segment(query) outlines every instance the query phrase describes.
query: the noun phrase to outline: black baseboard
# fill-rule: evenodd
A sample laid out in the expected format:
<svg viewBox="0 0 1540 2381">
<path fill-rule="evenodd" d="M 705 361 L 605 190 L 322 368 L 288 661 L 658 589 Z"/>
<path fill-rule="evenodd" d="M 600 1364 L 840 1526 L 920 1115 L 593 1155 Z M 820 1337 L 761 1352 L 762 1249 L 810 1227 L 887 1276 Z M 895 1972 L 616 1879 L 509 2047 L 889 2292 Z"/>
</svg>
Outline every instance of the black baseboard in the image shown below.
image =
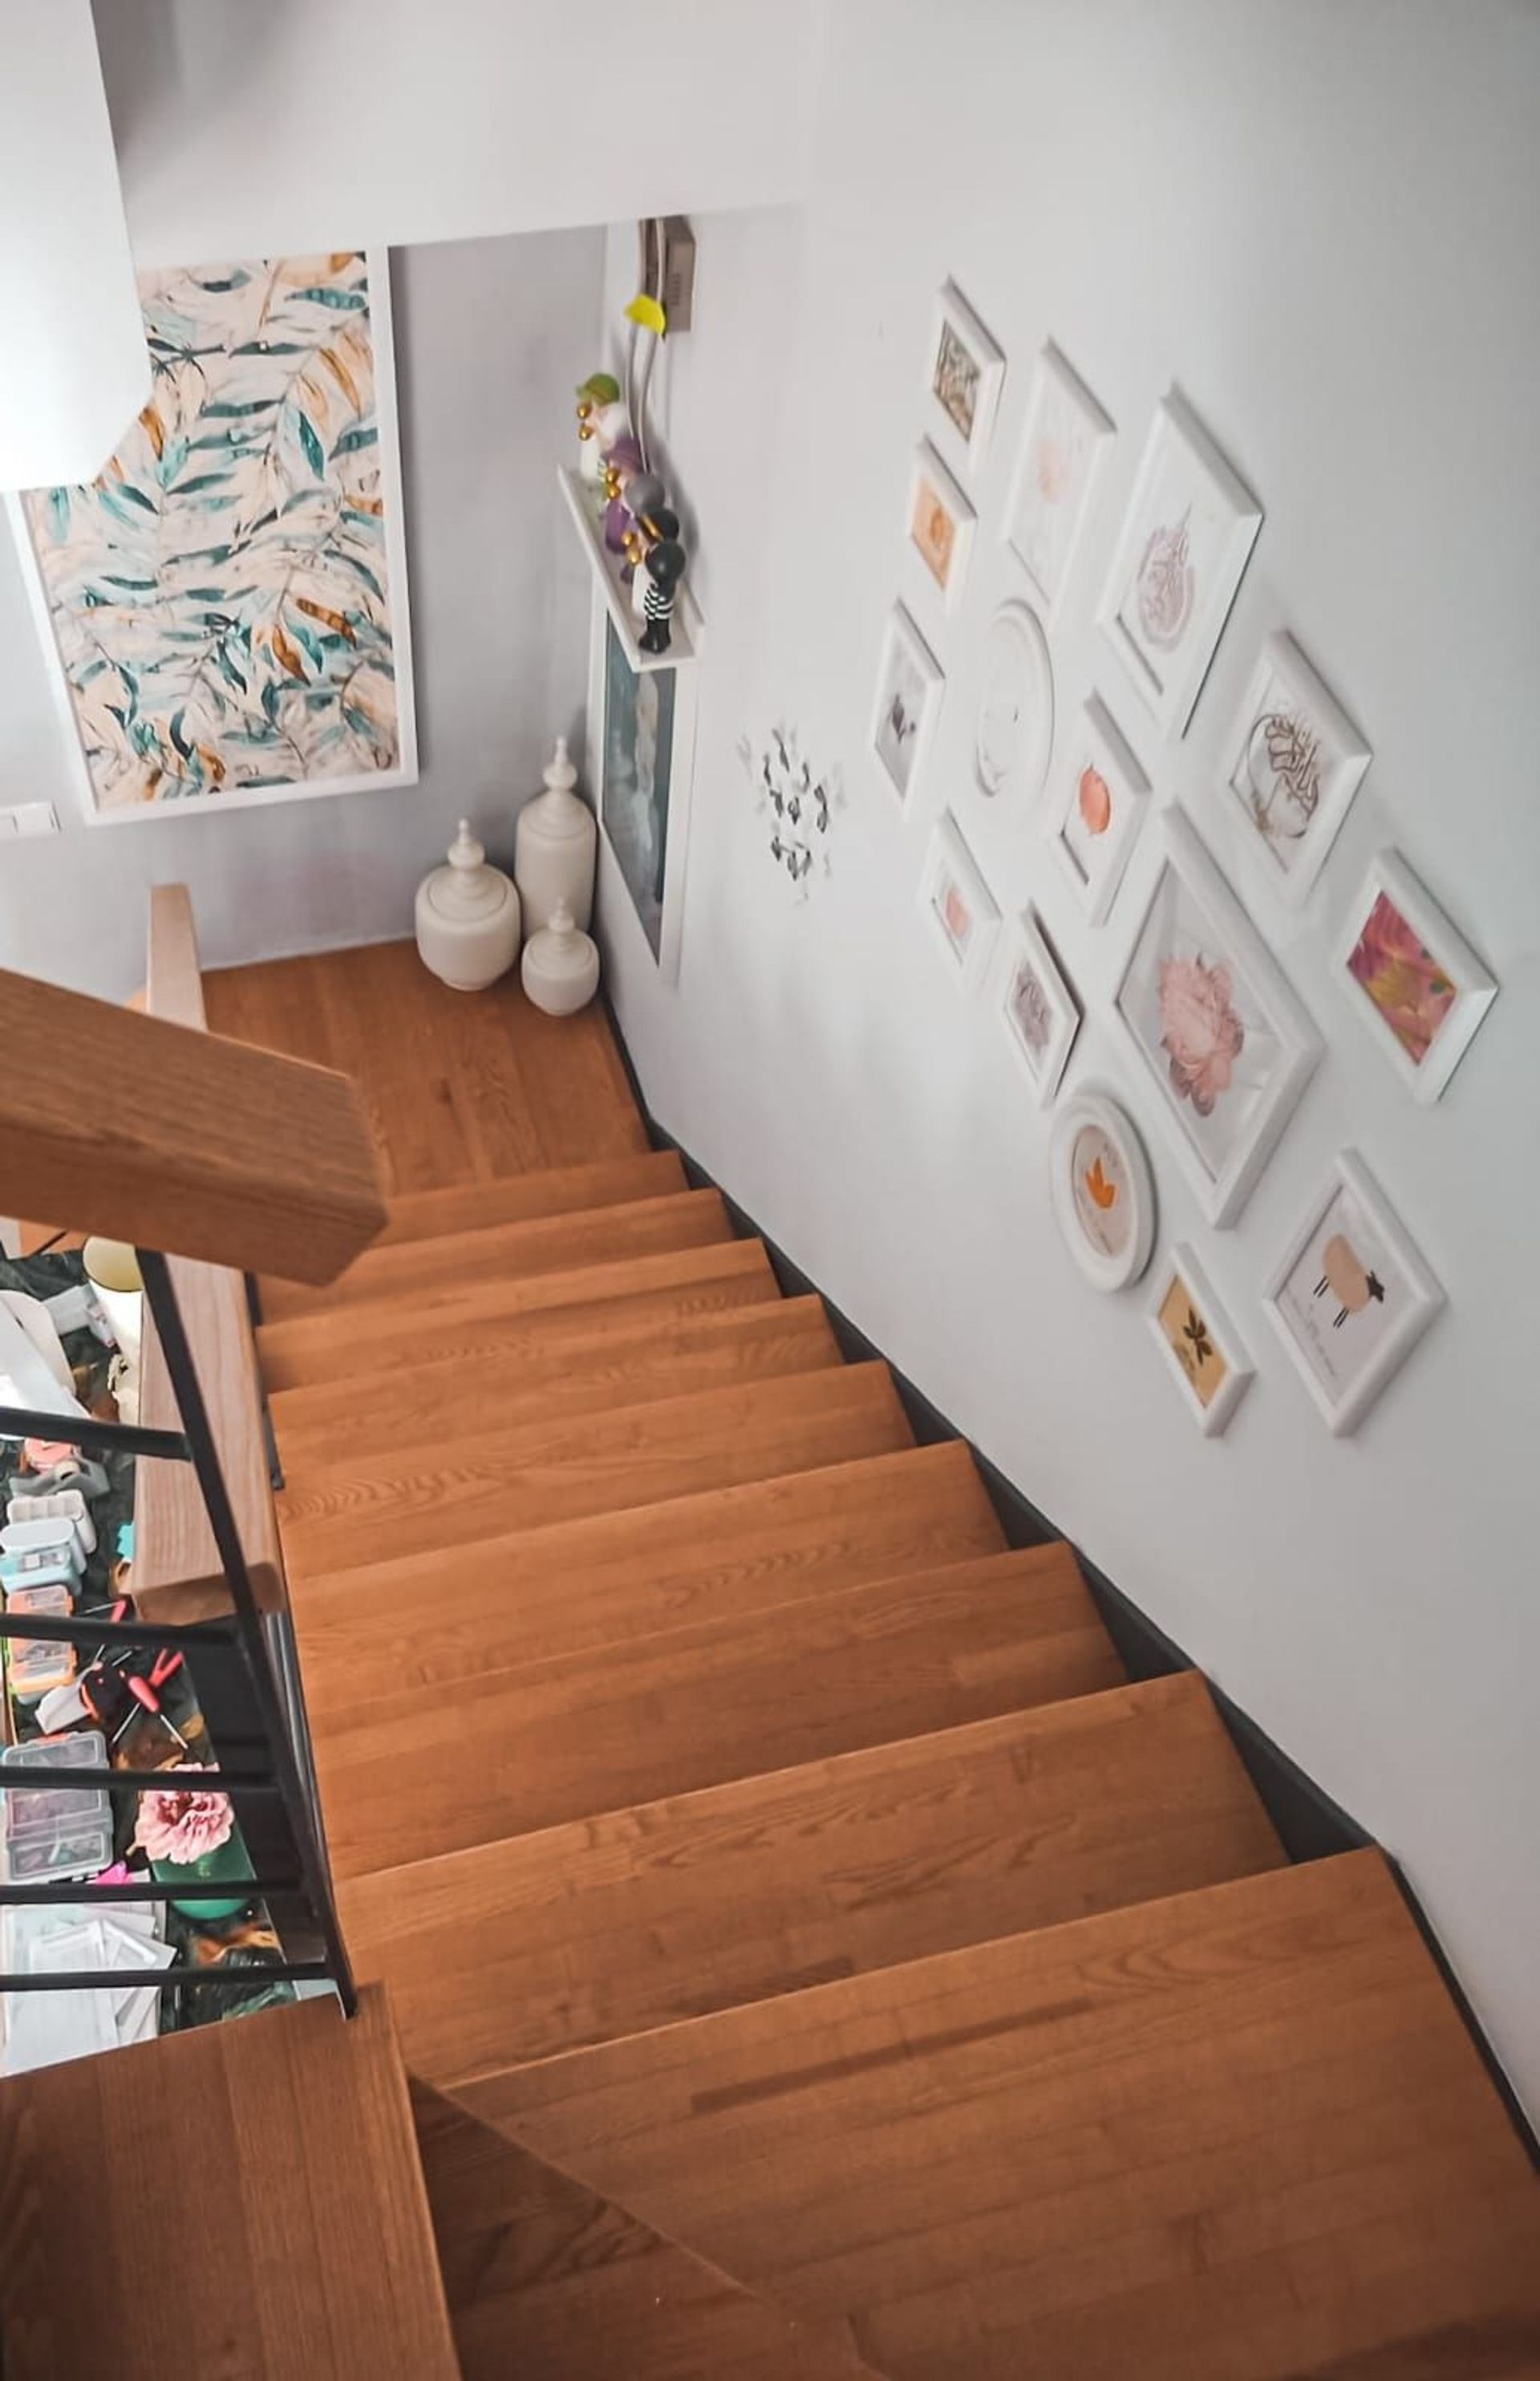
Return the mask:
<svg viewBox="0 0 1540 2381">
<path fill-rule="evenodd" d="M 1291 1862 L 1303 1862 L 1376 1846 L 1376 1839 L 1286 1753 L 1247 1712 L 1209 1680 L 1209 1692 Z M 917 1441 L 924 1445 L 964 1439 L 965 1435 L 849 1317 L 846 1315 L 742 1207 L 653 1116 L 613 1009 L 608 1012 L 613 1035 L 653 1146 L 676 1152 L 692 1187 L 717 1190 L 738 1236 L 761 1240 L 783 1294 L 820 1296 L 841 1353 L 849 1362 L 880 1361 L 886 1365 Z M 1201 1667 L 1076 1546 L 1076 1557 L 1094 1603 L 1131 1679 L 1143 1679 Z M 1540 2172 L 1540 2141 L 1482 2028 L 1411 1886 L 1392 1855 L 1387 1862 L 1496 2089 L 1534 2167 Z M 1065 1535 L 997 1466 L 972 1447 L 972 1457 L 1012 1547 L 1060 1542 Z"/>
</svg>

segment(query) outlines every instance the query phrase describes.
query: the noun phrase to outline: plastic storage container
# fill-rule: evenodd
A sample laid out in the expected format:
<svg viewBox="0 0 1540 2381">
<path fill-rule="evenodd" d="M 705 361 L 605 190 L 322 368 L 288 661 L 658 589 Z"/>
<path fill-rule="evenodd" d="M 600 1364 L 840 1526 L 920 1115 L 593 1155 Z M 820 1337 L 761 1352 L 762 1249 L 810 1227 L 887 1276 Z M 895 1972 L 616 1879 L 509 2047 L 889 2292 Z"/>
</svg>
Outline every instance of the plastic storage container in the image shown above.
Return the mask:
<svg viewBox="0 0 1540 2381">
<path fill-rule="evenodd" d="M 10 1882 L 40 1884 L 94 1875 L 112 1862 L 113 1835 L 110 1798 L 105 1789 L 25 1788 L 7 1788 L 4 1793 L 4 1873 Z M 98 1730 L 7 1747 L 0 1756 L 0 1785 L 6 1769 L 19 1766 L 109 1768 L 105 1740 Z"/>
<path fill-rule="evenodd" d="M 43 1640 L 6 1638 L 5 1654 L 10 1694 L 16 1702 L 33 1702 L 53 1688 L 68 1683 L 75 1676 L 78 1659 L 73 1646 Z M 8 1586 L 4 1602 L 8 1616 L 43 1616 L 55 1618 L 67 1618 L 75 1607 L 69 1586 L 57 1581 Z"/>
</svg>

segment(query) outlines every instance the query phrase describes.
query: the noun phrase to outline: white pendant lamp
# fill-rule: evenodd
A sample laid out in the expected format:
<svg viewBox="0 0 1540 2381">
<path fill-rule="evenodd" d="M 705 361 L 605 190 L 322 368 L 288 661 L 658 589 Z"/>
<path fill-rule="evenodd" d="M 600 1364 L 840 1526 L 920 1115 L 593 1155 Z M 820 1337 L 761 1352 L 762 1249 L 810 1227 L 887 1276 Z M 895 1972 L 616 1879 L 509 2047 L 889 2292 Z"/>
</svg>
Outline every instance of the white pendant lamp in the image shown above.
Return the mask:
<svg viewBox="0 0 1540 2381">
<path fill-rule="evenodd" d="M 90 0 L 0 0 L 0 490 L 85 482 L 95 477 L 150 397 L 151 375 Z"/>
</svg>

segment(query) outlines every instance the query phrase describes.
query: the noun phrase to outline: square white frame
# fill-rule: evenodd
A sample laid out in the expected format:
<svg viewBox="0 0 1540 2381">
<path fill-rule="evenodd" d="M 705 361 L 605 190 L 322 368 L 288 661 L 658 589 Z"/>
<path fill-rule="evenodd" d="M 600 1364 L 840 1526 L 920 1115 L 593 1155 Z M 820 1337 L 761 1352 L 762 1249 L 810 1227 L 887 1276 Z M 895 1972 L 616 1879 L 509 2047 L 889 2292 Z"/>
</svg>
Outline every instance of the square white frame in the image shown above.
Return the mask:
<svg viewBox="0 0 1540 2381">
<path fill-rule="evenodd" d="M 896 602 L 885 629 L 869 739 L 874 758 L 888 793 L 905 813 L 909 815 L 932 748 L 946 686 L 945 674 L 903 602 Z M 922 714 L 916 725 L 906 788 L 900 789 L 883 755 L 879 740 L 890 673 L 890 660 L 897 647 L 904 649 L 925 687 Z"/>
<path fill-rule="evenodd" d="M 1050 1105 L 1061 1081 L 1082 1020 L 1082 1006 L 1061 969 L 1045 935 L 1037 911 L 1031 905 L 1009 924 L 1006 934 L 1007 959 L 999 988 L 999 1015 L 1014 1053 L 1040 1106 Z M 1054 1029 L 1040 1072 L 1023 1043 L 1012 1012 L 1010 998 L 1018 966 L 1022 958 L 1028 960 L 1047 994 L 1054 1015 Z"/>
<path fill-rule="evenodd" d="M 1224 630 L 1264 517 L 1262 507 L 1181 396 L 1174 390 L 1157 406 L 1100 602 L 1099 623 L 1142 699 L 1166 734 L 1185 734 Z M 1188 469 L 1230 515 L 1229 533 L 1211 592 L 1201 603 L 1186 644 L 1187 660 L 1176 657 L 1169 675 L 1161 681 L 1119 619 L 1123 603 L 1150 536 L 1143 511 L 1173 445 L 1182 452 Z"/>
<path fill-rule="evenodd" d="M 5 498 L 27 598 L 43 648 L 54 706 L 65 736 L 67 763 L 84 820 L 91 826 L 120 827 L 160 820 L 224 815 L 236 810 L 415 785 L 419 777 L 404 501 L 395 376 L 395 355 L 388 247 L 361 248 L 369 283 L 379 464 L 385 499 L 385 543 L 397 713 L 399 761 L 395 769 L 332 775 L 283 786 L 266 786 L 187 797 L 175 801 L 138 803 L 105 812 L 99 808 L 77 715 L 58 648 L 47 593 L 20 495 L 8 492 Z"/>
<path fill-rule="evenodd" d="M 1155 1269 L 1155 1285 L 1146 1310 L 1148 1325 L 1160 1349 L 1164 1368 L 1181 1391 L 1183 1400 L 1203 1436 L 1211 1437 L 1223 1435 L 1254 1376 L 1254 1364 L 1214 1291 L 1191 1243 L 1175 1243 Z M 1205 1408 L 1194 1395 L 1192 1382 L 1172 1348 L 1160 1316 L 1176 1280 L 1184 1284 L 1227 1370 L 1224 1381 Z"/>
<path fill-rule="evenodd" d="M 1098 490 L 1103 462 L 1116 435 L 1116 425 L 1057 346 L 1050 342 L 1040 351 L 1032 383 L 1003 531 L 1009 549 L 1024 569 L 1040 600 L 1046 624 L 1057 626 L 1079 560 Z M 1069 532 L 1057 585 L 1046 585 L 1017 538 L 1040 416 L 1050 391 L 1057 391 L 1079 418 L 1092 449 L 1080 498 Z"/>
<path fill-rule="evenodd" d="M 1362 734 L 1289 634 L 1278 630 L 1265 641 L 1230 733 L 1225 789 L 1247 831 L 1245 849 L 1253 850 L 1280 897 L 1295 908 L 1304 904 L 1323 867 L 1373 756 Z M 1315 739 L 1320 764 L 1317 808 L 1311 826 L 1300 840 L 1295 866 L 1286 870 L 1277 860 L 1273 846 L 1255 823 L 1245 771 L 1251 746 L 1267 711 L 1268 691 L 1281 684 L 1291 710 L 1307 723 Z"/>
<path fill-rule="evenodd" d="M 667 834 L 659 949 L 654 956 L 606 828 L 604 815 L 603 783 L 605 750 L 606 635 L 611 617 L 603 588 L 596 581 L 591 603 L 589 672 L 586 714 L 587 771 L 598 835 L 599 930 L 605 943 L 612 939 L 611 919 L 623 917 L 622 934 L 634 937 L 640 952 L 666 985 L 678 983 L 695 756 L 698 669 L 686 664 L 675 670 L 674 747 L 671 759 Z M 699 617 L 687 587 L 679 594 L 694 641 L 699 642 Z"/>
<path fill-rule="evenodd" d="M 1384 849 L 1375 855 L 1335 956 L 1337 980 L 1386 1058 L 1420 1105 L 1430 1105 L 1440 1099 L 1499 989 L 1491 973 L 1396 851 Z M 1375 901 L 1382 891 L 1459 987 L 1456 999 L 1422 1063 L 1415 1062 L 1379 1011 L 1349 971 L 1349 962 Z"/>
<path fill-rule="evenodd" d="M 1339 1153 L 1325 1192 L 1314 1201 L 1306 1225 L 1293 1235 L 1284 1256 L 1269 1276 L 1264 1295 L 1265 1309 L 1333 1435 L 1351 1435 L 1446 1302 L 1445 1292 L 1355 1151 Z M 1375 1358 L 1342 1398 L 1333 1402 L 1309 1362 L 1279 1306 L 1280 1295 L 1334 1201 L 1344 1189 L 1368 1214 L 1375 1230 L 1385 1242 L 1413 1295 L 1399 1328 L 1387 1336 Z"/>
<path fill-rule="evenodd" d="M 1091 925 L 1099 925 L 1109 916 L 1134 849 L 1151 811 L 1151 782 L 1100 695 L 1094 692 L 1086 700 L 1077 737 L 1063 741 L 1051 812 L 1045 824 L 1055 856 Z M 1085 875 L 1065 838 L 1065 830 L 1077 801 L 1082 768 L 1078 767 L 1087 739 L 1098 771 L 1106 777 L 1127 822 L 1109 847 L 1106 870 L 1094 882 Z"/>
<path fill-rule="evenodd" d="M 1146 1079 L 1155 1084 L 1179 1158 L 1210 1224 L 1230 1225 L 1243 1209 L 1322 1055 L 1323 1044 L 1310 1017 L 1184 814 L 1174 807 L 1162 815 L 1164 850 L 1118 981 L 1113 1005 L 1118 1026 Z M 1194 905 L 1205 913 L 1215 936 L 1216 955 L 1237 960 L 1286 1056 L 1269 1093 L 1262 1099 L 1249 1137 L 1216 1177 L 1211 1174 L 1172 1101 L 1168 1073 L 1155 1063 L 1124 1010 L 1124 995 L 1148 925 L 1169 873 L 1179 877 Z"/>
<path fill-rule="evenodd" d="M 938 946 L 944 950 L 955 978 L 965 993 L 974 994 L 987 973 L 1001 922 L 1001 912 L 949 810 L 938 820 L 932 833 L 920 887 L 920 904 Z M 972 946 L 963 959 L 942 922 L 935 895 L 943 873 L 955 879 L 971 903 L 976 922 Z"/>
<path fill-rule="evenodd" d="M 975 508 L 932 442 L 925 441 L 916 452 L 911 476 L 906 527 L 907 543 L 926 587 L 947 613 L 955 613 L 961 603 L 977 522 Z M 922 481 L 932 482 L 956 524 L 950 575 L 944 586 L 929 566 L 913 531 Z"/>
<path fill-rule="evenodd" d="M 1006 368 L 1005 355 L 953 281 L 948 280 L 939 294 L 927 358 L 924 389 L 929 408 L 928 420 L 932 436 L 938 439 L 959 466 L 973 475 L 982 467 L 994 430 Z M 965 437 L 935 392 L 935 382 L 943 332 L 947 327 L 970 352 L 980 369 L 972 437 Z"/>
</svg>

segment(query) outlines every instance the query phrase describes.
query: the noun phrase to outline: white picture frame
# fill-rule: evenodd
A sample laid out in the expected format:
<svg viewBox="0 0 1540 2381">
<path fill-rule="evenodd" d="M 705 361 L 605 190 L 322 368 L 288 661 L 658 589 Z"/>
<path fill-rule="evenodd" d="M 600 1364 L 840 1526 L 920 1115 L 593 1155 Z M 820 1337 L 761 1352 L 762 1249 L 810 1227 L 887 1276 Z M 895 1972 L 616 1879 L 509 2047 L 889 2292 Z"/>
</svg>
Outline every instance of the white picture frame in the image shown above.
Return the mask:
<svg viewBox="0 0 1540 2381">
<path fill-rule="evenodd" d="M 1054 854 L 1090 924 L 1100 925 L 1108 916 L 1152 806 L 1150 780 L 1100 695 L 1094 693 L 1065 731 L 1053 783 L 1054 797 L 1045 825 Z"/>
<path fill-rule="evenodd" d="M 1209 1223 L 1228 1226 L 1241 1214 L 1315 1068 L 1323 1047 L 1315 1027 L 1186 817 L 1174 808 L 1162 816 L 1162 857 L 1114 997 L 1118 1022 L 1161 1101 L 1175 1146 Z"/>
<path fill-rule="evenodd" d="M 911 477 L 908 522 L 909 542 L 929 585 L 938 595 L 948 614 L 956 611 L 961 603 L 976 526 L 976 515 L 972 503 L 933 444 L 927 441 L 917 450 Z"/>
<path fill-rule="evenodd" d="M 1287 631 L 1270 634 L 1263 647 L 1228 739 L 1225 789 L 1248 831 L 1246 844 L 1282 898 L 1293 907 L 1302 906 L 1320 873 L 1373 757 L 1362 734 Z"/>
<path fill-rule="evenodd" d="M 937 821 L 931 836 L 920 889 L 920 901 L 939 947 L 945 952 L 952 974 L 965 993 L 975 993 L 987 972 L 1001 922 L 1000 910 L 950 812 Z"/>
<path fill-rule="evenodd" d="M 1383 1056 L 1416 1101 L 1427 1105 L 1439 1100 L 1497 994 L 1497 981 L 1397 851 L 1384 849 L 1375 855 L 1336 952 L 1336 972 L 1345 995 Z"/>
<path fill-rule="evenodd" d="M 954 282 L 949 280 L 939 294 L 926 367 L 926 393 L 929 403 L 928 428 L 959 466 L 973 476 L 981 469 L 992 437 L 1006 371 L 1006 357 Z"/>
<path fill-rule="evenodd" d="M 1102 1087 L 1087 1086 L 1059 1104 L 1048 1148 L 1053 1211 L 1068 1251 L 1082 1276 L 1097 1289 L 1108 1294 L 1131 1286 L 1145 1272 L 1153 1248 L 1156 1217 L 1154 1181 L 1143 1142 L 1131 1117 L 1117 1100 Z"/>
<path fill-rule="evenodd" d="M 979 789 L 987 799 L 1034 805 L 1041 795 L 1053 751 L 1055 718 L 1054 674 L 1046 640 L 1039 618 L 1023 601 L 1009 600 L 997 610 L 983 641 L 979 671 L 980 691 L 974 724 L 974 777 Z"/>
<path fill-rule="evenodd" d="M 25 592 L 44 654 L 51 696 L 64 738 L 67 766 L 84 822 L 92 826 L 135 826 L 165 818 L 216 817 L 237 810 L 413 785 L 419 776 L 404 496 L 400 460 L 388 250 L 383 246 L 336 252 L 332 263 L 339 267 L 345 257 L 361 257 L 366 283 L 372 375 L 373 455 L 377 462 L 389 662 L 395 690 L 396 764 L 268 783 L 237 784 L 221 789 L 103 806 L 88 757 L 87 736 L 66 668 L 44 572 L 34 543 L 25 496 L 11 493 L 6 499 Z M 166 735 L 175 736 L 177 718 L 183 719 L 183 743 L 176 747 L 192 765 L 189 746 L 203 760 L 210 747 L 178 711 L 168 719 Z M 321 376 L 326 388 L 346 398 L 349 367 L 346 358 Z M 146 439 L 148 408 L 122 442 L 125 456 L 132 441 Z M 148 289 L 173 277 L 159 272 L 140 276 L 147 306 L 153 302 Z M 328 299 L 329 319 L 346 323 L 348 313 Z M 332 633 L 317 617 L 306 622 L 306 632 Z M 280 271 L 281 261 L 251 267 L 252 274 Z M 39 492 L 31 499 L 36 506 L 49 492 Z M 308 654 L 296 655 L 302 668 Z"/>
<path fill-rule="evenodd" d="M 586 734 L 591 798 L 599 827 L 597 931 L 602 942 L 634 941 L 655 966 L 661 982 L 672 985 L 678 981 L 695 756 L 698 669 L 692 665 L 638 672 L 632 670 L 602 589 L 596 583 L 592 599 Z M 679 598 L 697 642 L 700 621 L 687 587 Z M 646 761 L 642 706 L 651 714 L 652 754 Z M 666 732 L 666 783 L 659 789 L 660 742 Z M 627 723 L 624 689 L 629 685 L 636 727 Z M 662 873 L 654 857 L 661 825 Z"/>
<path fill-rule="evenodd" d="M 1000 981 L 1000 1017 L 1012 1048 L 1040 1106 L 1048 1106 L 1057 1092 L 1082 1023 L 1082 1007 L 1045 936 L 1038 912 L 1031 907 L 1009 922 L 1005 934 L 1006 959 Z"/>
<path fill-rule="evenodd" d="M 1350 1151 L 1339 1154 L 1331 1176 L 1266 1283 L 1264 1305 L 1320 1414 L 1335 1436 L 1353 1433 L 1445 1303 L 1445 1293 L 1359 1155 Z"/>
<path fill-rule="evenodd" d="M 1147 1312 L 1148 1326 L 1160 1350 L 1162 1363 L 1203 1436 L 1217 1436 L 1225 1432 L 1254 1376 L 1254 1365 L 1214 1291 L 1191 1243 L 1176 1243 L 1156 1264 Z"/>
<path fill-rule="evenodd" d="M 884 781 L 904 812 L 908 813 L 924 776 L 945 691 L 945 673 L 902 602 L 895 604 L 885 630 L 869 741 Z"/>
<path fill-rule="evenodd" d="M 1156 409 L 1113 556 L 1100 607 L 1100 625 L 1142 700 L 1167 736 L 1185 734 L 1207 676 L 1263 520 L 1263 507 L 1181 396 L 1173 390 Z"/>
<path fill-rule="evenodd" d="M 1006 519 L 1006 542 L 1033 582 L 1049 627 L 1057 626 L 1093 513 L 1103 463 L 1116 435 L 1116 425 L 1057 346 L 1050 342 L 1041 350 L 1034 368 Z"/>
</svg>

